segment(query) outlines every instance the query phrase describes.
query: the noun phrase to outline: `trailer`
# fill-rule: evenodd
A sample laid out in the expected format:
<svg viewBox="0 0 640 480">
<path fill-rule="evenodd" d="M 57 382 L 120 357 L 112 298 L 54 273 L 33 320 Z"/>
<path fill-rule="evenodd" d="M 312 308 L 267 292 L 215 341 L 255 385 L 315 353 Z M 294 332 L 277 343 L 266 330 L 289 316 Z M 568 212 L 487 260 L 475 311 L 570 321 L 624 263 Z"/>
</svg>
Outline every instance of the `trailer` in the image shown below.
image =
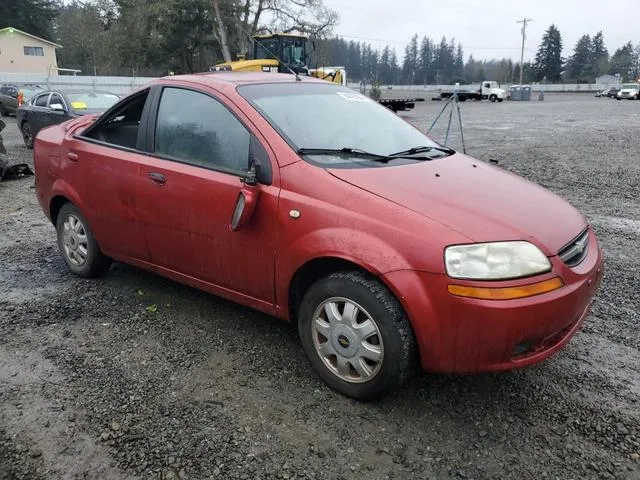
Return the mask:
<svg viewBox="0 0 640 480">
<path fill-rule="evenodd" d="M 414 108 L 416 102 L 420 102 L 426 100 L 423 98 L 403 98 L 393 99 L 387 98 L 385 99 L 377 99 L 376 101 L 382 105 L 383 105 L 395 112 L 402 111 L 410 110 Z"/>
</svg>

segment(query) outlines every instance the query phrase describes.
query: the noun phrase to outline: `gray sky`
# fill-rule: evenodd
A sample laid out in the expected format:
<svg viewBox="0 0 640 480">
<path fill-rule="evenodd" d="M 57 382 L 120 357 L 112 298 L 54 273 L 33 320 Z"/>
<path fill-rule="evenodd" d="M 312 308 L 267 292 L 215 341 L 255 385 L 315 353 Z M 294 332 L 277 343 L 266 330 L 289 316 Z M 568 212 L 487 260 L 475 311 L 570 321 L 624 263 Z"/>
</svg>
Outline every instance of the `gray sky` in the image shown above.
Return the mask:
<svg viewBox="0 0 640 480">
<path fill-rule="evenodd" d="M 599 30 L 603 31 L 605 42 L 610 54 L 630 40 L 636 45 L 640 40 L 638 32 L 639 4 L 630 0 L 620 0 L 613 2 L 596 2 L 592 0 L 532 0 L 525 2 L 513 0 L 363 0 L 325 0 L 325 4 L 340 14 L 340 22 L 334 32 L 348 40 L 365 41 L 380 49 L 387 43 L 396 49 L 399 58 L 403 57 L 405 45 L 413 34 L 417 33 L 420 39 L 424 34 L 438 42 L 444 34 L 449 40 L 452 36 L 464 46 L 465 62 L 471 53 L 477 59 L 510 57 L 519 62 L 521 43 L 521 25 L 515 22 L 527 16 L 533 20 L 528 26 L 524 53 L 525 61 L 533 59 L 545 30 L 554 22 L 563 36 L 564 56 L 569 56 L 580 36 L 584 34 L 594 35 Z"/>
</svg>

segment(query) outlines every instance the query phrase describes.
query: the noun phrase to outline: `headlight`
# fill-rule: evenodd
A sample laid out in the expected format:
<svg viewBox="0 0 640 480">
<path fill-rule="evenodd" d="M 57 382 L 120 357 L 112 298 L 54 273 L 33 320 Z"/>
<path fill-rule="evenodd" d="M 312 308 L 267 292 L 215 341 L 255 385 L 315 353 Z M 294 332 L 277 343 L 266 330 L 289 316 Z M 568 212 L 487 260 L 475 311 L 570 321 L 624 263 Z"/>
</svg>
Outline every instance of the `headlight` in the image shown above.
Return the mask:
<svg viewBox="0 0 640 480">
<path fill-rule="evenodd" d="M 452 246 L 445 248 L 445 264 L 447 273 L 451 278 L 482 280 L 501 280 L 529 276 L 550 271 L 551 263 L 538 247 L 526 241 L 511 241 Z"/>
</svg>

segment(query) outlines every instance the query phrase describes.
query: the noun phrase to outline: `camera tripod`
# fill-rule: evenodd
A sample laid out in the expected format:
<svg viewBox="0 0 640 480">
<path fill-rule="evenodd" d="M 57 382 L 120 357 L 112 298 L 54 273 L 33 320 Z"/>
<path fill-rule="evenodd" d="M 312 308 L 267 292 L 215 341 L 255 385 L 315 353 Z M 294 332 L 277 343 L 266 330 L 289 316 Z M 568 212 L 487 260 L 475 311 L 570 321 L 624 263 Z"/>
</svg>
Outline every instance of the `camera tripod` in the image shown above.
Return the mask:
<svg viewBox="0 0 640 480">
<path fill-rule="evenodd" d="M 448 107 L 450 107 L 448 121 L 444 143 L 446 147 L 449 137 L 453 117 L 454 103 L 457 115 L 459 125 L 463 151 L 466 155 L 466 147 L 464 138 L 463 127 L 460 108 L 459 106 L 458 89 L 456 84 L 453 94 L 449 98 L 427 131 L 427 135 L 429 134 L 440 118 L 444 113 Z"/>
</svg>

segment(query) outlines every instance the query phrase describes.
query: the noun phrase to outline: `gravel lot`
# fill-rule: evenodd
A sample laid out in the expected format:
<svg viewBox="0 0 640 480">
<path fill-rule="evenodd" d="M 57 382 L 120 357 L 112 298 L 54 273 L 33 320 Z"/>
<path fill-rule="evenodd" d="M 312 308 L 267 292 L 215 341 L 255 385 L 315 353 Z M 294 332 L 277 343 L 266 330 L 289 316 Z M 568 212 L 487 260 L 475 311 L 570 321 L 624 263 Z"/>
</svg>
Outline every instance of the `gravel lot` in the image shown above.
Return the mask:
<svg viewBox="0 0 640 480">
<path fill-rule="evenodd" d="M 88 281 L 70 275 L 57 251 L 54 230 L 36 205 L 32 177 L 0 184 L 0 479 L 211 479 L 559 479 L 640 479 L 640 256 L 640 161 L 638 135 L 640 128 L 640 102 L 620 102 L 581 95 L 547 95 L 545 102 L 461 103 L 468 153 L 525 176 L 560 194 L 581 210 L 595 226 L 606 255 L 606 276 L 586 325 L 562 352 L 540 365 L 508 373 L 465 376 L 421 375 L 397 394 L 377 403 L 363 405 L 329 391 L 309 368 L 293 326 L 236 305 L 119 263 L 103 279 Z M 12 117 L 3 135 L 13 162 L 31 161 L 31 153 L 23 145 Z M 427 100 L 403 116 L 425 130 L 444 104 Z M 433 136 L 442 139 L 442 127 Z"/>
</svg>

